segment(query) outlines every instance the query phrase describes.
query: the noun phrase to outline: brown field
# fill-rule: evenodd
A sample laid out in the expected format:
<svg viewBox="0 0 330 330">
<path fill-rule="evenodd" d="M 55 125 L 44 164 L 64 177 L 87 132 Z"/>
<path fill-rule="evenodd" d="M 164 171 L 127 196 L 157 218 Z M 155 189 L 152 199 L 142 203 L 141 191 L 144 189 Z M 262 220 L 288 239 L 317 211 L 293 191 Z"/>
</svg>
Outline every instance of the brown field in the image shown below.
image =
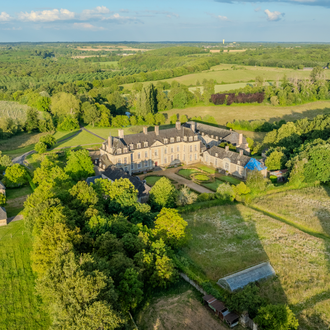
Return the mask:
<svg viewBox="0 0 330 330">
<path fill-rule="evenodd" d="M 294 106 L 281 107 L 279 106 L 275 107 L 270 105 L 256 105 L 234 106 L 235 105 L 227 106 L 199 106 L 182 109 L 173 109 L 165 112 L 169 119 L 173 114 L 186 115 L 190 118 L 197 116 L 204 116 L 209 115 L 213 116 L 219 125 L 225 126 L 227 122 L 231 122 L 235 120 L 249 120 L 264 119 L 271 122 L 283 119 L 287 121 L 291 121 L 303 118 L 313 118 L 320 114 L 330 114 L 330 101 L 319 101 L 315 102 Z"/>
</svg>

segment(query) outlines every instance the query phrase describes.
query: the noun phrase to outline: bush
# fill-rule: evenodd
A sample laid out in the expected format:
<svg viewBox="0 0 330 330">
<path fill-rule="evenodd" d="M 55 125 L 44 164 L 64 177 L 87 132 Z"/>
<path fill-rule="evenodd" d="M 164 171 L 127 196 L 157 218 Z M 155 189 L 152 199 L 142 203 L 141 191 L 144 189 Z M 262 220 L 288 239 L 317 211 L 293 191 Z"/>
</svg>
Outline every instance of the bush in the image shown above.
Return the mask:
<svg viewBox="0 0 330 330">
<path fill-rule="evenodd" d="M 235 197 L 235 193 L 233 188 L 229 183 L 227 184 L 222 184 L 218 186 L 216 194 L 219 199 L 227 201 L 233 201 Z"/>
<path fill-rule="evenodd" d="M 240 93 L 237 95 L 234 93 L 222 93 L 224 94 L 217 93 L 219 94 L 215 94 L 211 95 L 211 102 L 215 104 L 216 105 L 220 105 L 225 104 L 230 105 L 233 103 L 256 103 L 254 102 L 262 103 L 264 100 L 264 93 L 260 93 L 248 94 Z"/>
<path fill-rule="evenodd" d="M 177 205 L 182 206 L 193 204 L 197 199 L 198 197 L 196 193 L 192 192 L 191 191 L 187 186 L 184 186 L 180 191 L 177 198 Z"/>
<path fill-rule="evenodd" d="M 277 183 L 277 176 L 273 175 L 272 174 L 269 178 L 273 184 Z"/>
<path fill-rule="evenodd" d="M 42 154 L 46 152 L 47 150 L 47 145 L 44 143 L 39 141 L 35 146 L 34 149 L 38 154 Z"/>
<path fill-rule="evenodd" d="M 52 147 L 56 144 L 56 140 L 54 136 L 50 134 L 46 134 L 48 135 L 42 136 L 39 140 L 39 142 L 43 142 L 45 145 L 46 143 L 47 149 Z"/>
<path fill-rule="evenodd" d="M 66 116 L 61 119 L 57 127 L 58 130 L 65 131 L 70 131 L 74 130 L 79 129 L 79 123 L 77 119 L 72 116 Z"/>
</svg>

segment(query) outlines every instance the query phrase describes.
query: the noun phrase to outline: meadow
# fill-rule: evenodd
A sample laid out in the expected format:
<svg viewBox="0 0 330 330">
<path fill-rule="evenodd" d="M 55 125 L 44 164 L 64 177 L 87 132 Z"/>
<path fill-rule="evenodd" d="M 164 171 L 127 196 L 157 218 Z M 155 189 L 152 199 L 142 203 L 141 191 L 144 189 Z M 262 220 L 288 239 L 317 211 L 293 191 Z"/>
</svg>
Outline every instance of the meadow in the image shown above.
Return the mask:
<svg viewBox="0 0 330 330">
<path fill-rule="evenodd" d="M 48 316 L 45 312 L 40 298 L 36 296 L 34 291 L 35 277 L 32 271 L 30 261 L 30 253 L 32 249 L 32 244 L 31 239 L 25 229 L 23 221 L 11 222 L 8 226 L 0 227 L 0 295 L 0 330 L 43 330 L 48 328 L 50 324 L 50 320 Z"/>
<path fill-rule="evenodd" d="M 288 303 L 300 320 L 300 330 L 323 329 L 330 329 L 330 240 L 325 240 L 305 233 L 295 228 L 238 203 L 234 206 L 223 206 L 201 210 L 183 216 L 188 223 L 188 227 L 191 231 L 192 239 L 179 255 L 187 259 L 191 269 L 201 277 L 210 279 L 214 282 L 224 276 L 241 270 L 269 259 L 276 273 L 276 277 L 260 283 L 261 295 L 267 298 L 273 303 Z"/>
</svg>

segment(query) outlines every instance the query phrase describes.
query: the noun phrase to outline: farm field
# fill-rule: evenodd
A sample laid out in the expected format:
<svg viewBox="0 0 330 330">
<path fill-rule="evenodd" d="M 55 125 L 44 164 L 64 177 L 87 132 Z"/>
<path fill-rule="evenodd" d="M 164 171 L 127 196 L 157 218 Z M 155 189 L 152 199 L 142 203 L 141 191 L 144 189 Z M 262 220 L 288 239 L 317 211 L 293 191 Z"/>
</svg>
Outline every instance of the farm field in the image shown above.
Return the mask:
<svg viewBox="0 0 330 330">
<path fill-rule="evenodd" d="M 302 189 L 283 192 L 262 196 L 254 200 L 253 204 L 265 210 L 291 220 L 297 225 L 307 229 L 330 237 L 330 187 L 323 186 L 321 187 L 311 187 Z"/>
<path fill-rule="evenodd" d="M 218 106 L 198 106 L 182 109 L 173 109 L 162 112 L 167 115 L 169 119 L 173 114 L 186 115 L 190 118 L 197 116 L 201 116 L 203 117 L 207 115 L 213 116 L 219 125 L 225 126 L 227 122 L 231 122 L 235 120 L 249 120 L 264 119 L 271 122 L 283 119 L 287 121 L 292 121 L 304 118 L 313 118 L 320 114 L 330 114 L 330 101 L 319 101 L 295 106 L 278 107 L 280 106 L 275 107 L 270 105 L 255 105 L 257 104 L 238 106 L 228 106 L 224 105 Z"/>
<path fill-rule="evenodd" d="M 109 61 L 107 62 L 90 62 L 94 65 L 100 64 L 98 65 L 102 66 L 107 66 L 109 65 L 114 67 L 118 67 L 118 61 Z"/>
<path fill-rule="evenodd" d="M 308 78 L 310 75 L 310 71 L 302 71 L 298 70 L 281 68 L 261 67 L 247 66 L 227 64 L 222 64 L 213 67 L 209 70 L 174 78 L 161 80 L 171 83 L 174 79 L 180 83 L 190 86 L 195 86 L 197 81 L 201 82 L 205 79 L 213 79 L 220 83 L 224 83 L 228 84 L 254 81 L 256 76 L 262 76 L 266 80 L 276 81 L 282 79 L 285 74 L 289 78 Z M 123 84 L 124 88 L 131 89 L 134 84 Z M 330 72 L 326 72 L 326 78 L 330 79 Z M 156 80 L 151 82 L 144 82 L 144 86 L 150 83 L 156 83 Z M 237 69 L 233 69 L 234 66 Z"/>
<path fill-rule="evenodd" d="M 294 311 L 300 322 L 299 330 L 329 329 L 330 323 L 330 240 L 324 240 L 305 233 L 295 228 L 242 205 L 238 204 L 234 206 L 224 206 L 201 210 L 183 216 L 187 222 L 193 238 L 179 255 L 187 258 L 190 263 L 190 268 L 200 276 L 216 281 L 223 276 L 233 273 L 269 259 L 278 276 L 261 283 L 261 294 L 273 303 L 287 303 Z"/>
<path fill-rule="evenodd" d="M 30 266 L 30 254 L 32 247 L 32 243 L 30 238 L 25 229 L 23 221 L 11 222 L 8 226 L 0 227 L 0 293 L 0 330 L 43 330 L 48 328 L 50 324 L 50 319 L 43 309 L 42 302 L 34 293 L 35 277 Z"/>
</svg>

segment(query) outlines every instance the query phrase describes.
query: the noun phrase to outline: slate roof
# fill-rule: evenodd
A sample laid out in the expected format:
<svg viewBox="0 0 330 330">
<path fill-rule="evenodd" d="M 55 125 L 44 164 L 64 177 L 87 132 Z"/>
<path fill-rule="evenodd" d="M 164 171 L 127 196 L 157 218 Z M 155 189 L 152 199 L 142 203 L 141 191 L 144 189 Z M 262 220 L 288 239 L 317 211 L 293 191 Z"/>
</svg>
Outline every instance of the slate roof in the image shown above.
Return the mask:
<svg viewBox="0 0 330 330">
<path fill-rule="evenodd" d="M 177 137 L 181 137 L 180 142 L 191 142 L 190 140 L 184 141 L 184 136 L 188 137 L 197 135 L 189 128 L 181 126 L 180 129 L 174 128 L 159 130 L 159 134 L 156 135 L 155 131 L 147 132 L 147 134 L 141 133 L 125 135 L 123 139 L 116 137 L 112 137 L 113 149 L 115 150 L 119 148 L 123 148 L 128 147 L 128 153 L 130 152 L 129 149 L 130 145 L 133 145 L 134 150 L 138 149 L 136 145 L 140 142 L 141 146 L 140 150 L 144 148 L 144 142 L 148 142 L 148 147 L 152 146 L 157 140 L 163 144 L 164 144 L 164 140 L 168 139 L 167 144 L 177 143 Z M 169 141 L 171 137 L 175 138 L 173 143 Z M 108 144 L 108 141 L 103 142 Z M 124 154 L 123 149 L 121 154 Z"/>
<path fill-rule="evenodd" d="M 2 182 L 0 180 L 0 189 L 6 189 L 6 188 Z"/>
<path fill-rule="evenodd" d="M 102 174 L 107 177 L 111 180 L 114 181 L 121 178 L 127 179 L 131 180 L 130 181 L 135 187 L 138 191 L 138 198 L 148 195 L 150 188 L 143 182 L 137 177 L 129 175 L 129 174 L 122 169 L 113 165 L 109 167 L 102 173 Z"/>
<path fill-rule="evenodd" d="M 227 151 L 223 148 L 217 147 L 218 146 L 214 146 L 207 151 L 211 156 L 222 159 L 226 158 L 230 159 L 231 163 L 236 164 L 238 165 L 238 161 L 240 162 L 240 166 L 245 166 L 251 159 L 251 157 L 244 155 L 240 155 L 239 153 L 231 151 Z M 218 154 L 218 156 L 216 157 L 216 154 Z"/>
<path fill-rule="evenodd" d="M 1 207 L 0 208 L 0 220 L 7 219 L 7 214 L 5 208 Z"/>
<path fill-rule="evenodd" d="M 86 179 L 87 184 L 90 185 L 91 183 L 95 183 L 95 180 L 102 178 L 102 177 L 103 176 L 100 175 L 96 176 L 90 177 Z"/>
<path fill-rule="evenodd" d="M 103 154 L 101 157 L 101 163 L 105 165 L 106 168 L 114 164 L 111 163 L 113 162 L 111 162 L 106 154 Z"/>
<path fill-rule="evenodd" d="M 249 268 L 239 272 L 232 275 L 227 276 L 218 280 L 217 284 L 222 287 L 228 290 L 233 291 L 238 290 L 236 289 L 244 288 L 247 284 L 255 282 L 259 280 L 268 278 L 275 275 L 275 271 L 268 261 L 263 263 Z"/>
</svg>

